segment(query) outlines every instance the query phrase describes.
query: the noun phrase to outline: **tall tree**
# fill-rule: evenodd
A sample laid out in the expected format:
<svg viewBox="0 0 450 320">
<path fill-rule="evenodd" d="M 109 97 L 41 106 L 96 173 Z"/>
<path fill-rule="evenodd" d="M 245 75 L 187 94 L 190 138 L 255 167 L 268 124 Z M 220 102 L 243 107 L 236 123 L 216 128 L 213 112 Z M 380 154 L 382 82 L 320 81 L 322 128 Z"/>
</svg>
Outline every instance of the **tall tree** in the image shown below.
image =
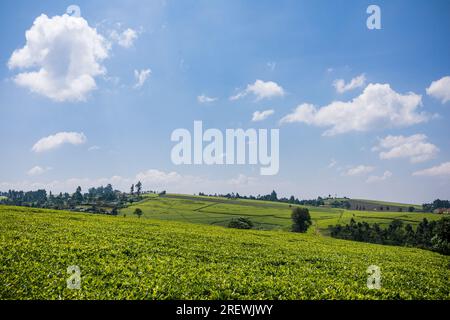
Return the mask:
<svg viewBox="0 0 450 320">
<path fill-rule="evenodd" d="M 142 186 L 142 184 L 139 180 L 138 183 L 136 185 L 136 192 L 138 196 L 138 198 L 141 194 Z"/>
</svg>

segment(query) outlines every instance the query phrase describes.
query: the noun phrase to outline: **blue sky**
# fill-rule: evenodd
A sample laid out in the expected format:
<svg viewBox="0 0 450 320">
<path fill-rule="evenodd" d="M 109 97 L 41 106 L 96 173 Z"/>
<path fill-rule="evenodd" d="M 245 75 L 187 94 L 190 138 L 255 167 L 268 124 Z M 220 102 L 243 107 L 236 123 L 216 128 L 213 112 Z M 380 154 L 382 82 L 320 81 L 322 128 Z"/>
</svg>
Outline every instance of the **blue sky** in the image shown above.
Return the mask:
<svg viewBox="0 0 450 320">
<path fill-rule="evenodd" d="M 84 187 L 111 182 L 118 188 L 125 189 L 139 178 L 143 180 L 145 189 L 166 189 L 173 192 L 238 192 L 246 194 L 268 193 L 273 189 L 284 195 L 294 195 L 301 198 L 333 195 L 420 203 L 438 198 L 450 198 L 450 100 L 449 78 L 450 74 L 450 2 L 442 1 L 169 1 L 79 1 L 1 2 L 0 7 L 2 38 L 0 49 L 0 133 L 2 140 L 0 163 L 0 190 L 48 188 L 57 191 L 71 191 L 79 184 Z M 194 120 L 202 120 L 205 128 L 280 128 L 280 170 L 276 176 L 260 176 L 258 166 L 250 165 L 173 165 L 169 154 L 174 145 L 169 136 L 177 127 L 192 130 Z M 82 90 L 66 82 L 78 96 L 62 96 L 63 85 L 50 86 L 55 77 L 31 78 L 29 73 L 42 68 L 42 61 L 29 65 L 34 57 L 12 55 L 27 44 L 25 33 L 42 13 L 49 18 L 34 24 L 55 31 L 65 23 L 53 17 L 63 15 L 71 3 L 81 7 L 81 18 L 89 24 L 79 31 L 54 39 L 45 32 L 34 43 L 32 36 L 28 41 L 33 54 L 57 52 L 44 63 L 60 76 L 68 62 L 73 63 L 77 76 L 84 69 L 96 85 Z M 253 93 L 235 101 L 229 99 L 257 81 L 274 82 L 284 93 L 260 99 Z M 100 38 L 107 55 L 86 66 L 88 53 L 74 49 L 72 40 L 89 45 Z M 381 8 L 381 31 L 366 28 L 367 8 L 372 3 Z M 38 151 L 32 148 L 42 139 L 50 136 L 60 142 Z M 261 121 L 252 121 L 253 112 L 273 109 L 273 114 Z M 324 137 L 323 132 L 348 122 L 339 132 Z M 139 86 L 135 73 L 150 70 Z M 80 134 L 71 140 L 56 134 L 64 132 Z M 315 109 L 305 115 L 305 108 L 295 109 L 303 104 L 313 105 Z M 338 92 L 335 84 L 341 78 L 345 92 Z M 215 101 L 201 103 L 198 98 L 202 95 Z M 343 104 L 336 110 L 330 106 L 334 100 Z M 365 112 L 366 103 L 374 108 Z M 289 115 L 291 121 L 279 121 Z M 339 110 L 349 113 L 343 117 Z"/>
</svg>

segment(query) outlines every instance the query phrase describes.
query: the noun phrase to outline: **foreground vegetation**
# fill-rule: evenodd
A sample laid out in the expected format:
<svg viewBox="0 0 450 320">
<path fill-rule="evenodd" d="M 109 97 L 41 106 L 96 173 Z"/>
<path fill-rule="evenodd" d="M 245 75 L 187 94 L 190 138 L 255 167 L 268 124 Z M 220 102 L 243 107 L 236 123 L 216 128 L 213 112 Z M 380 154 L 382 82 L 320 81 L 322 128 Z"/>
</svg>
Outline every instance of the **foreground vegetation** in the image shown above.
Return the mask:
<svg viewBox="0 0 450 320">
<path fill-rule="evenodd" d="M 0 299 L 7 299 L 381 299 L 450 299 L 449 258 L 433 252 L 409 248 L 376 245 L 342 240 L 311 234 L 302 234 L 274 231 L 240 230 L 178 222 L 118 216 L 98 215 L 18 207 L 0 206 Z M 371 265 L 380 266 L 382 274 L 382 286 L 380 290 L 367 289 L 367 268 Z M 81 290 L 67 289 L 67 266 L 78 265 L 81 271 Z"/>
</svg>

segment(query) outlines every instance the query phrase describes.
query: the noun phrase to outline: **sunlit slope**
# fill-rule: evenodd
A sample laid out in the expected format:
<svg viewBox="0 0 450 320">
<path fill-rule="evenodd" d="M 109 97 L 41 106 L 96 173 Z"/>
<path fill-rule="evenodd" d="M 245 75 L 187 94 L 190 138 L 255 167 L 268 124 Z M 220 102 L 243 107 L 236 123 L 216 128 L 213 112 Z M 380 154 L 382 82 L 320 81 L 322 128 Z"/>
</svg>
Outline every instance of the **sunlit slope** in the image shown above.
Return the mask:
<svg viewBox="0 0 450 320">
<path fill-rule="evenodd" d="M 0 299 L 254 299 L 450 299 L 449 258 L 432 252 L 416 249 L 376 245 L 339 240 L 312 234 L 305 235 L 276 231 L 237 230 L 197 224 L 130 217 L 95 215 L 14 207 L 0 206 Z M 367 277 L 366 270 L 369 265 L 380 266 L 382 274 L 382 289 L 370 291 L 366 286 Z M 67 266 L 76 265 L 81 269 L 81 290 L 71 290 L 66 288 Z"/>
<path fill-rule="evenodd" d="M 197 196 L 171 194 L 161 197 L 154 195 L 147 196 L 144 200 L 120 211 L 123 215 L 132 216 L 135 209 L 140 208 L 144 213 L 143 217 L 155 219 L 181 221 L 195 223 L 226 226 L 232 218 L 245 217 L 250 219 L 259 229 L 272 230 L 291 230 L 291 212 L 292 208 L 289 204 L 276 202 Z M 311 232 L 318 231 L 325 233 L 329 225 L 346 224 L 353 218 L 357 221 L 365 221 L 382 225 L 387 225 L 394 219 L 398 219 L 416 226 L 425 217 L 430 220 L 440 219 L 439 215 L 426 213 L 392 212 L 356 211 L 324 207 L 308 207 L 314 222 Z"/>
</svg>

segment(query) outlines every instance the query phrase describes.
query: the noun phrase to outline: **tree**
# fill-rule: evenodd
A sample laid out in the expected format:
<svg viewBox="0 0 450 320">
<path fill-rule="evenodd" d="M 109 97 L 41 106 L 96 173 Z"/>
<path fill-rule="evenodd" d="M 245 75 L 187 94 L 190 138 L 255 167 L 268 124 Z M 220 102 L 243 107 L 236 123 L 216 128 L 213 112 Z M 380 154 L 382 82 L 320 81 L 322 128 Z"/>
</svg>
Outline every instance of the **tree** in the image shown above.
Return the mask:
<svg viewBox="0 0 450 320">
<path fill-rule="evenodd" d="M 311 224 L 312 224 L 311 217 L 307 208 L 303 208 L 297 207 L 292 210 L 292 214 L 291 217 L 293 221 L 292 230 L 294 232 L 299 232 L 303 233 L 307 231 Z"/>
<path fill-rule="evenodd" d="M 269 200 L 270 201 L 276 201 L 278 200 L 277 195 L 277 194 L 274 189 L 270 195 Z"/>
<path fill-rule="evenodd" d="M 137 196 L 139 197 L 141 193 L 142 188 L 142 184 L 139 180 L 138 183 L 135 185 L 136 189 Z"/>
<path fill-rule="evenodd" d="M 83 201 L 83 196 L 81 192 L 82 190 L 80 186 L 78 186 L 75 193 L 74 193 L 72 197 L 76 205 L 77 204 L 81 204 Z"/>
<path fill-rule="evenodd" d="M 133 195 L 134 193 L 134 191 L 135 187 L 133 183 L 130 189 L 130 194 Z"/>
<path fill-rule="evenodd" d="M 134 212 L 134 214 L 138 216 L 139 219 L 142 215 L 143 213 L 143 212 L 140 208 L 136 208 Z"/>
</svg>

